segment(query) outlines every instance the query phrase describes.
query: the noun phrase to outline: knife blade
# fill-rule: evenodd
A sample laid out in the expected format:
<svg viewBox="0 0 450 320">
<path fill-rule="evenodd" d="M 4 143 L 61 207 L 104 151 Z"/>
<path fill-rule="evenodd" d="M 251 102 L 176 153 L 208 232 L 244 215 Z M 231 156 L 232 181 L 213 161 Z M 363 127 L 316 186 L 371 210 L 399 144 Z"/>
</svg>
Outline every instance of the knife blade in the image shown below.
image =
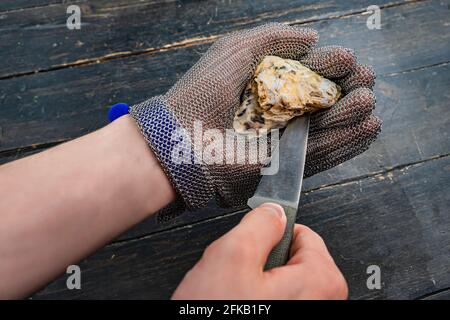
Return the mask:
<svg viewBox="0 0 450 320">
<path fill-rule="evenodd" d="M 255 208 L 264 203 L 269 202 L 279 203 L 283 208 L 287 218 L 286 229 L 280 242 L 274 247 L 269 256 L 265 266 L 266 270 L 283 265 L 287 262 L 293 233 L 293 228 L 296 220 L 302 185 L 306 154 L 307 143 L 309 127 L 309 114 L 296 118 L 289 123 L 279 142 L 279 147 L 273 151 L 271 161 L 271 166 L 276 161 L 278 165 L 278 173 L 271 175 L 263 175 L 255 193 L 248 201 L 247 203 L 250 208 Z"/>
</svg>

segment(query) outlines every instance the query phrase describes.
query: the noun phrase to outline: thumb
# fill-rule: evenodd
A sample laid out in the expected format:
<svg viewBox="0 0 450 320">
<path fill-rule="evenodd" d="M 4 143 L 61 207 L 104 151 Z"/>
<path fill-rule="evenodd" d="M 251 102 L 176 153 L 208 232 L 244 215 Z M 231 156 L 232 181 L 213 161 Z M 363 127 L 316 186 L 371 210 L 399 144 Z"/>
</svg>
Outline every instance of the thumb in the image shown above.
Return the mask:
<svg viewBox="0 0 450 320">
<path fill-rule="evenodd" d="M 227 237 L 238 239 L 241 247 L 250 248 L 246 253 L 246 257 L 248 262 L 257 266 L 263 268 L 270 252 L 281 239 L 285 229 L 287 219 L 283 209 L 280 205 L 273 203 L 265 203 L 247 213 L 238 225 L 227 234 Z"/>
</svg>

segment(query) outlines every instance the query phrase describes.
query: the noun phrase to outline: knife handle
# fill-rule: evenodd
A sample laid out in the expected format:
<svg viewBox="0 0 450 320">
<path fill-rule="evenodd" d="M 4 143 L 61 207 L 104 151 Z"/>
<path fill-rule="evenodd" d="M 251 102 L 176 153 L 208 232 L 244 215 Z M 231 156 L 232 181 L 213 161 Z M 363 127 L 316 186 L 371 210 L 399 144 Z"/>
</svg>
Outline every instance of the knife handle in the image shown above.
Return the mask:
<svg viewBox="0 0 450 320">
<path fill-rule="evenodd" d="M 296 220 L 297 210 L 298 209 L 286 206 L 284 209 L 287 219 L 285 231 L 282 238 L 278 244 L 274 247 L 270 253 L 268 258 L 264 269 L 266 270 L 281 266 L 286 264 L 288 260 L 289 256 L 291 241 L 292 241 L 294 225 Z"/>
</svg>

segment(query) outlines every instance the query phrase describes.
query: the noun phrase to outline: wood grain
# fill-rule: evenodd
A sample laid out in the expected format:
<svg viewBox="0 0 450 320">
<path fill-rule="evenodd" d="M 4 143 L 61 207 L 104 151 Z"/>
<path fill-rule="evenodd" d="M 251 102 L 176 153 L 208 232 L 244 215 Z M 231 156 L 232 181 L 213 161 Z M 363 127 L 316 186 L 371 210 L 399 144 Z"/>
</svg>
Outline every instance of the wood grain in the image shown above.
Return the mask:
<svg viewBox="0 0 450 320">
<path fill-rule="evenodd" d="M 1 81 L 0 92 L 0 151 L 8 150 L 75 138 L 105 125 L 108 105 L 120 101 L 132 104 L 166 91 L 201 55 L 209 45 L 201 45 L 147 55 L 72 68 Z M 362 63 L 372 63 L 380 74 L 393 73 L 422 67 L 424 62 L 428 64 L 437 64 L 448 61 L 450 44 L 448 40 L 450 32 L 443 32 L 442 27 L 447 22 L 447 16 L 439 13 L 446 9 L 439 3 L 415 3 L 383 10 L 384 28 L 375 31 L 366 29 L 366 15 L 354 15 L 345 19 L 328 20 L 309 24 L 320 32 L 322 44 L 342 44 L 355 48 Z M 408 53 L 419 49 L 424 51 L 430 47 L 434 48 L 423 55 L 422 60 Z M 413 20 L 400 20 L 399 15 L 415 16 Z M 424 32 L 428 32 L 428 37 L 424 37 Z"/>
<path fill-rule="evenodd" d="M 428 294 L 425 296 L 420 298 L 423 300 L 450 300 L 450 288 L 448 288 L 436 292 L 434 293 Z"/>
<path fill-rule="evenodd" d="M 118 101 L 132 102 L 142 100 L 151 95 L 162 93 L 207 49 L 208 45 L 157 53 L 146 57 L 136 57 L 2 81 L 0 89 L 0 151 L 0 163 L 13 160 L 59 142 L 82 135 L 106 124 L 107 106 Z M 390 26 L 387 31 L 379 30 L 371 31 L 364 27 L 366 17 L 357 15 L 342 21 L 329 22 L 322 27 L 322 22 L 315 26 L 320 30 L 349 31 L 341 39 L 354 43 L 357 51 L 364 51 L 367 45 L 381 43 L 376 52 L 369 51 L 364 57 L 368 61 L 376 60 L 376 68 L 392 72 L 378 78 L 376 89 L 378 102 L 376 112 L 384 122 L 381 136 L 366 153 L 338 167 L 305 180 L 304 191 L 365 175 L 370 175 L 388 168 L 424 160 L 450 152 L 450 145 L 448 137 L 449 118 L 446 114 L 450 102 L 442 96 L 449 86 L 449 65 L 444 63 L 433 67 L 421 69 L 417 57 L 410 61 L 409 68 L 416 68 L 412 71 L 398 71 L 398 63 L 406 64 L 402 51 L 413 42 L 403 36 L 406 31 L 420 34 L 419 30 L 413 30 L 414 24 L 398 23 L 399 8 L 384 9 L 385 26 Z M 153 217 L 119 237 L 124 240 L 220 215 L 231 211 L 213 206 L 205 209 L 188 213 L 165 225 L 158 225 Z M 429 20 L 438 21 L 432 10 L 429 15 L 425 5 L 407 5 L 421 24 L 426 26 Z M 386 60 L 383 55 L 395 49 L 400 58 L 396 60 Z M 432 52 L 437 63 L 445 51 L 445 46 Z M 371 38 L 372 33 L 385 32 L 386 37 L 391 37 L 390 42 L 381 42 L 378 34 Z M 428 45 L 420 42 L 425 37 L 418 37 L 415 45 Z M 330 33 L 324 33 L 331 38 L 322 39 L 322 44 L 332 40 Z M 442 32 L 436 30 L 429 37 L 436 37 Z M 364 31 L 364 38 L 355 37 Z M 392 47 L 392 43 L 403 44 Z"/>
<path fill-rule="evenodd" d="M 450 157 L 438 159 L 388 172 L 384 174 L 312 192 L 303 197 L 299 220 L 309 225 L 323 236 L 337 262 L 351 285 L 351 296 L 359 298 L 411 299 L 449 286 L 448 262 L 450 258 L 450 236 L 449 232 L 450 218 L 448 211 L 450 204 L 450 195 L 444 191 L 450 186 Z M 380 266 L 382 274 L 382 290 L 368 290 L 366 286 L 366 267 L 372 264 Z"/>
<path fill-rule="evenodd" d="M 347 279 L 352 299 L 376 299 L 385 298 L 396 299 L 415 298 L 450 286 L 450 275 L 447 270 L 450 257 L 450 242 L 448 209 L 450 205 L 450 194 L 442 191 L 450 188 L 450 156 L 439 159 L 331 188 L 327 188 L 306 194 L 302 199 L 300 215 L 298 221 L 311 227 L 323 236 L 331 253 Z M 102 298 L 153 299 L 168 298 L 187 270 L 195 264 L 208 244 L 237 224 L 244 213 L 238 212 L 210 220 L 144 237 L 140 239 L 106 247 L 80 264 L 82 272 L 82 289 L 69 291 L 65 286 L 65 275 L 32 297 L 36 299 Z M 370 265 L 377 265 L 381 268 L 382 290 L 369 290 L 366 286 L 366 268 Z"/>
<path fill-rule="evenodd" d="M 72 1 L 56 0 L 4 0 L 0 2 L 0 14 L 3 12 L 11 11 L 16 10 L 33 9 L 37 7 L 45 6 L 55 4 L 60 4 L 64 2 L 70 3 Z"/>
<path fill-rule="evenodd" d="M 372 3 L 368 0 L 335 1 L 329 0 L 319 2 L 312 0 L 240 1 L 233 1 L 232 5 L 226 1 L 132 1 L 116 0 L 114 1 L 90 1 L 76 2 L 81 8 L 81 30 L 70 30 L 65 26 L 68 15 L 66 11 L 68 4 L 64 3 L 47 6 L 38 6 L 31 10 L 18 10 L 4 13 L 0 22 L 0 40 L 3 49 L 0 55 L 0 78 L 20 74 L 55 68 L 115 57 L 157 50 L 163 48 L 181 46 L 203 40 L 211 41 L 219 35 L 228 32 L 254 26 L 266 22 L 278 21 L 291 22 L 302 22 L 321 19 L 363 11 Z M 380 7 L 395 5 L 404 2 L 399 0 L 384 0 L 377 3 Z"/>
<path fill-rule="evenodd" d="M 449 97 L 450 28 L 448 1 L 380 1 L 382 29 L 370 30 L 365 26 L 368 15 L 363 12 L 372 1 L 302 1 L 298 0 L 260 1 L 228 1 L 116 0 L 80 1 L 45 0 L 7 0 L 0 4 L 0 163 L 5 163 L 42 150 L 92 131 L 106 124 L 106 112 L 109 105 L 121 101 L 131 104 L 164 92 L 193 64 L 216 38 L 224 33 L 274 21 L 316 28 L 320 34 L 320 45 L 338 44 L 354 48 L 361 62 L 373 64 L 378 74 L 376 89 L 377 103 L 376 113 L 384 122 L 381 138 L 364 154 L 338 167 L 305 180 L 298 221 L 310 226 L 323 236 L 350 286 L 350 296 L 354 299 L 407 298 L 437 299 L 448 298 L 450 249 L 449 224 L 450 188 Z M 34 299 L 105 298 L 168 298 L 187 270 L 194 265 L 207 245 L 237 224 L 245 212 L 218 208 L 213 203 L 209 208 L 184 214 L 167 224 L 157 224 L 153 216 L 82 262 L 82 291 L 66 290 L 64 275 L 35 295 Z M 65 26 L 68 3 L 78 3 L 82 10 L 82 31 L 69 31 Z M 366 268 L 372 264 L 380 266 L 382 274 L 382 290 L 368 290 Z"/>
</svg>

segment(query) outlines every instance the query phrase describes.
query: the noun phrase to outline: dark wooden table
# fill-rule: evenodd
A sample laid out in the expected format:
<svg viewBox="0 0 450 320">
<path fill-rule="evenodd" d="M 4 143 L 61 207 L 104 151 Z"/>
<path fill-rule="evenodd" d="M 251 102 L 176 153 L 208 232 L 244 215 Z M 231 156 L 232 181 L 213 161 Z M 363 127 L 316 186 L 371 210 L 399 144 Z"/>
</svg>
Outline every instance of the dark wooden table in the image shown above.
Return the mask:
<svg viewBox="0 0 450 320">
<path fill-rule="evenodd" d="M 366 9 L 374 1 L 290 0 L 258 1 L 192 1 L 148 0 L 75 1 L 81 8 L 81 30 L 67 30 L 66 25 L 68 0 L 1 0 L 0 8 L 0 164 L 49 148 L 106 125 L 108 106 L 116 102 L 134 103 L 164 92 L 194 63 L 215 39 L 225 33 L 273 21 L 316 28 L 320 34 L 320 44 L 341 44 L 355 49 L 361 62 L 373 64 L 378 74 L 376 86 L 377 104 L 376 114 L 383 118 L 383 133 L 367 152 L 344 164 L 305 181 L 298 221 L 312 227 L 324 237 L 335 260 L 347 278 L 352 299 L 449 297 L 450 279 L 450 32 L 450 1 L 417 1 L 377 0 L 381 10 L 381 30 L 368 30 Z M 187 270 L 194 264 L 208 244 L 238 223 L 244 212 L 218 209 L 187 213 L 166 225 L 158 225 L 152 217 L 80 263 L 82 274 L 82 290 L 67 290 L 65 275 L 34 295 L 33 299 L 107 298 L 168 298 Z M 366 268 L 377 264 L 381 270 L 381 290 L 368 290 Z"/>
</svg>

